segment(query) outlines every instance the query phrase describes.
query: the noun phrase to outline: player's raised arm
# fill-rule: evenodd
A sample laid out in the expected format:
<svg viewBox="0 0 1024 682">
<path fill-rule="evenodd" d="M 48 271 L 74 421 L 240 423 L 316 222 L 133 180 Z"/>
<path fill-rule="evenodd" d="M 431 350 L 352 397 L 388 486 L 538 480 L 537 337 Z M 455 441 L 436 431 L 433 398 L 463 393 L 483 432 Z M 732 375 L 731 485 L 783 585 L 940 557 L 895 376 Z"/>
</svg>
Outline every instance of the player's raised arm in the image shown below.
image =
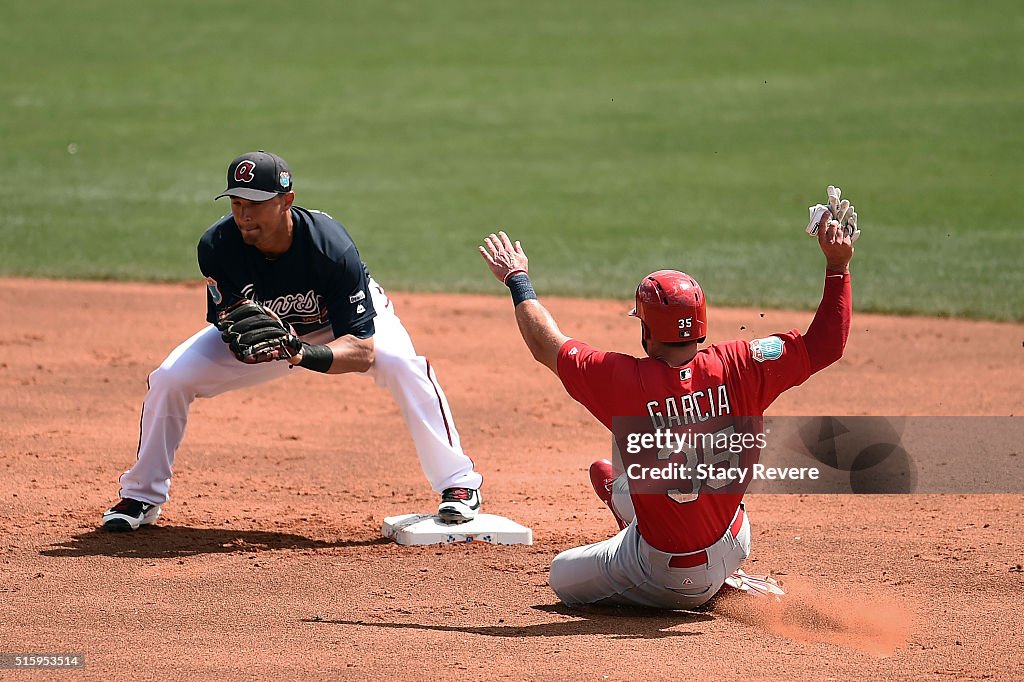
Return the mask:
<svg viewBox="0 0 1024 682">
<path fill-rule="evenodd" d="M 485 244 L 478 249 L 494 276 L 509 288 L 514 303 L 516 320 L 524 340 L 535 359 L 557 374 L 557 358 L 559 350 L 568 339 L 559 329 L 553 318 L 544 306 L 538 301 L 528 275 L 528 259 L 519 241 L 514 242 L 501 230 L 496 234 L 492 233 L 484 239 Z"/>
<path fill-rule="evenodd" d="M 857 216 L 854 208 L 848 200 L 839 201 L 839 189 L 829 186 L 829 205 L 825 211 L 821 212 L 816 225 L 809 225 L 808 232 L 815 234 L 826 261 L 824 289 L 819 307 L 804 337 L 812 372 L 817 372 L 835 362 L 842 356 L 849 335 L 852 313 L 852 294 L 849 267 L 854 251 L 853 242 L 861 233 L 857 228 Z M 814 207 L 812 207 L 812 224 L 814 216 Z"/>
</svg>

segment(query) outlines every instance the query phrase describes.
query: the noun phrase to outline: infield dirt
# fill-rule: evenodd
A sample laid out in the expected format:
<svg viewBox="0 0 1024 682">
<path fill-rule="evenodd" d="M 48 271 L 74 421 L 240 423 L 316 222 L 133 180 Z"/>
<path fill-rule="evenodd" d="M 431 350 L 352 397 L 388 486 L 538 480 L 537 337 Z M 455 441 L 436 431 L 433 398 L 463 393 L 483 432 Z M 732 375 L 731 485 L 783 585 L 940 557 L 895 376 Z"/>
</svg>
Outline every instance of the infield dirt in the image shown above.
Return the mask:
<svg viewBox="0 0 1024 682">
<path fill-rule="evenodd" d="M 204 289 L 195 286 L 91 283 L 0 279 L 0 638 L 0 652 L 85 653 L 84 679 L 294 679 L 661 679 L 713 675 L 719 679 L 1015 679 L 1022 664 L 1024 524 L 1020 495 L 748 496 L 754 546 L 747 572 L 779 574 L 790 593 L 781 607 L 740 596 L 721 599 L 709 611 L 669 613 L 561 607 L 546 583 L 548 565 L 558 551 L 611 536 L 615 523 L 591 490 L 586 472 L 591 460 L 608 455 L 609 436 L 525 351 L 507 300 L 491 297 L 391 293 L 420 352 L 429 357 L 450 400 L 465 447 L 485 476 L 485 509 L 534 528 L 534 546 L 401 547 L 379 539 L 383 516 L 434 509 L 438 498 L 429 490 L 396 407 L 366 376 L 329 377 L 298 371 L 286 380 L 195 403 L 167 505 L 158 526 L 127 535 L 96 531 L 101 512 L 117 499 L 117 476 L 134 461 L 146 375 L 180 342 L 203 325 Z M 769 413 L 777 415 L 1020 415 L 1024 325 L 856 315 L 846 355 L 838 364 L 781 397 Z M 564 332 L 608 349 L 640 353 L 636 323 L 623 315 L 629 301 L 547 299 Z M 711 341 L 755 337 L 808 324 L 810 312 L 711 309 Z"/>
</svg>

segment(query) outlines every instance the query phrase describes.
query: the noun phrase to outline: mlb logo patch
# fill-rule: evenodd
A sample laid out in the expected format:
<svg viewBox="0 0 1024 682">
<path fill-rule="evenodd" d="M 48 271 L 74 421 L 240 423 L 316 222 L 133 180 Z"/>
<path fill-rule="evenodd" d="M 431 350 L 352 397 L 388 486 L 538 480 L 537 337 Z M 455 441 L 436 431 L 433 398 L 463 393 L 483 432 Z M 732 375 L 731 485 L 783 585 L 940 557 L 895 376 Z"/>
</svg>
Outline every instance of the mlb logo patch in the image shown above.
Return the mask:
<svg viewBox="0 0 1024 682">
<path fill-rule="evenodd" d="M 680 381 L 686 381 L 692 378 L 692 372 L 691 368 L 685 368 L 680 371 Z"/>
<path fill-rule="evenodd" d="M 783 355 L 784 342 L 779 338 L 775 336 L 765 338 L 757 339 L 750 342 L 750 346 L 753 359 L 758 362 L 770 361 L 779 359 Z"/>
</svg>

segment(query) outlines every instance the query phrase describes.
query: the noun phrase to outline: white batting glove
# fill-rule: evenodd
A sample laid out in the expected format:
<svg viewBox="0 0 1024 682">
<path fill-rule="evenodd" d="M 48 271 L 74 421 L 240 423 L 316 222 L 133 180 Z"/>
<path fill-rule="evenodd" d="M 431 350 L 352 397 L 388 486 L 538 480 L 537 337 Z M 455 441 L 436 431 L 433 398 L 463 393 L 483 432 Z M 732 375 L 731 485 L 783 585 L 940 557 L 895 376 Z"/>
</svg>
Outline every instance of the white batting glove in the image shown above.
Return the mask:
<svg viewBox="0 0 1024 682">
<path fill-rule="evenodd" d="M 857 216 L 854 206 L 847 200 L 841 200 L 841 188 L 829 185 L 827 189 L 827 205 L 817 204 L 809 208 L 809 221 L 805 230 L 809 235 L 816 236 L 823 217 L 827 213 L 843 227 L 845 231 L 851 238 L 851 243 L 856 241 L 860 235 L 860 231 L 857 227 Z"/>
<path fill-rule="evenodd" d="M 827 200 L 829 209 L 834 219 L 838 219 L 836 217 L 840 208 L 841 189 L 831 185 L 827 187 Z"/>
<path fill-rule="evenodd" d="M 860 235 L 860 231 L 857 226 L 857 214 L 852 205 L 851 204 L 849 213 L 846 216 L 846 221 L 844 225 L 847 233 L 851 238 L 851 243 L 856 242 Z"/>
</svg>

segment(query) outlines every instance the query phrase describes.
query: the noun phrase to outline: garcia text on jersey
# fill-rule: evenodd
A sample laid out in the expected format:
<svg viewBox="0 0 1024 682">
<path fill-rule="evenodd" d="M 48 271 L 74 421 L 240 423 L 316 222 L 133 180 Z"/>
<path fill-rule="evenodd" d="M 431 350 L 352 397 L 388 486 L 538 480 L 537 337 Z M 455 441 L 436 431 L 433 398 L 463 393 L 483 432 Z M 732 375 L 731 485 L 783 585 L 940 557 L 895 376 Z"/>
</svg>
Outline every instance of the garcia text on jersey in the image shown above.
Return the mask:
<svg viewBox="0 0 1024 682">
<path fill-rule="evenodd" d="M 668 396 L 661 400 L 650 400 L 646 405 L 653 427 L 659 429 L 705 422 L 710 419 L 731 414 L 730 401 L 726 385 L 720 385 L 677 396 Z"/>
</svg>

